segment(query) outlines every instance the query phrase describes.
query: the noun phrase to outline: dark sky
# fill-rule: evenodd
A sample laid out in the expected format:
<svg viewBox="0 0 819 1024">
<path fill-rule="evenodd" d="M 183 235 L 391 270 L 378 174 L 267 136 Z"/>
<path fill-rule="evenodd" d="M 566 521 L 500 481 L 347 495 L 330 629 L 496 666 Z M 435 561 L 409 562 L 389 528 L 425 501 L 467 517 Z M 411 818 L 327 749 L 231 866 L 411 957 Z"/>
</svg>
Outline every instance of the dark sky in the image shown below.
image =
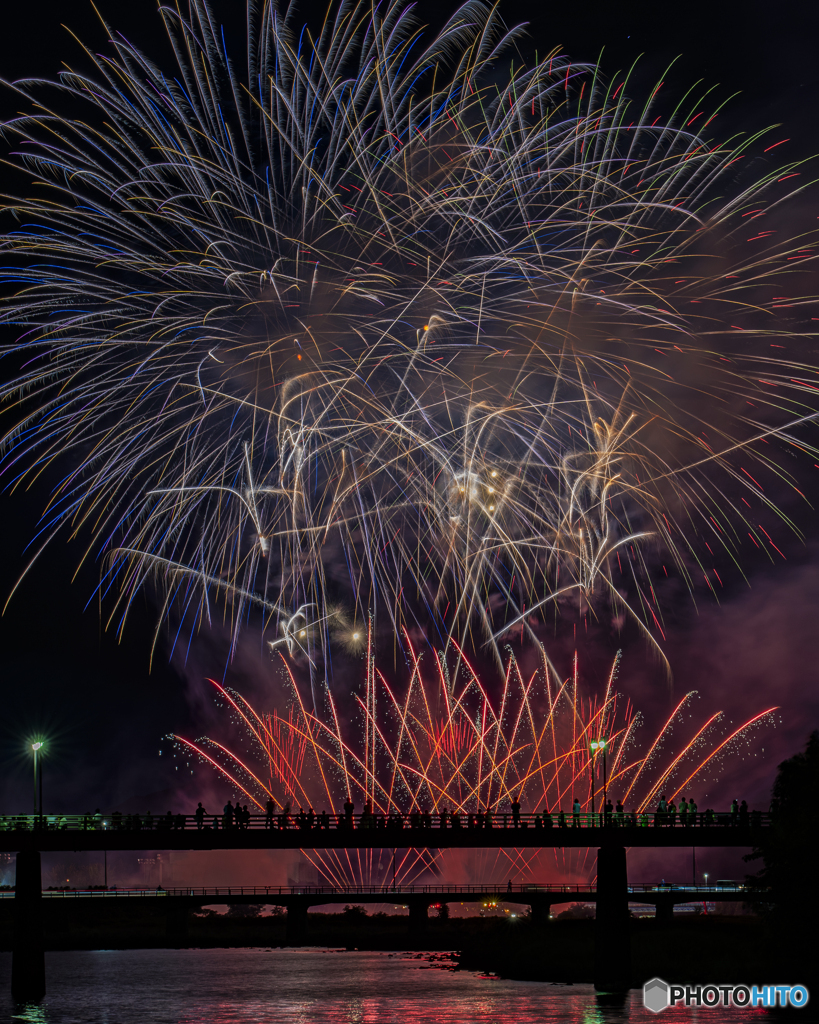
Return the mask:
<svg viewBox="0 0 819 1024">
<path fill-rule="evenodd" d="M 176 674 L 162 646 L 150 672 L 148 662 L 154 612 L 147 597 L 137 608 L 120 641 L 114 630 L 103 631 L 93 594 L 99 568 L 91 563 L 75 573 L 80 546 L 49 549 L 18 592 L 0 623 L 2 686 L 0 733 L 1 798 L 9 811 L 30 809 L 30 762 L 21 754 L 24 737 L 40 728 L 54 738 L 46 773 L 46 809 L 106 806 L 176 787 L 180 781 L 167 756 L 158 757 L 162 735 L 172 729 L 198 735 L 200 709 L 188 692 L 197 680 Z M 725 121 L 738 131 L 781 122 L 792 141 L 790 155 L 808 155 L 815 145 L 819 94 L 819 6 L 714 0 L 709 3 L 664 4 L 606 3 L 509 3 L 502 8 L 509 23 L 530 21 L 530 46 L 542 53 L 559 44 L 575 61 L 594 61 L 601 52 L 604 70 L 611 75 L 643 55 L 633 92 L 664 77 L 667 102 L 698 78 L 716 86 L 720 99 L 736 92 Z M 696 686 L 702 693 L 702 708 L 727 707 L 732 716 L 781 704 L 781 724 L 757 740 L 747 759 L 733 758 L 713 799 L 730 799 L 732 787 L 763 803 L 776 763 L 803 745 L 810 729 L 819 726 L 816 643 L 819 602 L 819 541 L 812 514 L 801 513 L 808 544 L 787 537 L 781 541 L 787 560 L 752 571 L 753 588 L 730 587 L 720 607 L 709 601 L 682 611 L 667 644 L 675 675 L 674 694 Z M 0 74 L 7 79 L 28 75 L 54 75 L 62 61 L 77 63 L 77 45 L 63 25 L 99 49 L 105 39 L 87 0 L 7 4 L 0 36 Z M 0 596 L 3 600 L 28 556 L 25 552 L 49 488 L 46 479 L 29 492 L 0 496 L 2 559 Z M 620 683 L 652 720 L 660 718 L 673 698 L 650 663 L 638 656 L 624 665 Z M 134 42 L 151 50 L 160 27 L 152 0 L 104 1 L 99 9 Z M 218 17 L 228 17 L 228 37 L 241 29 L 238 0 L 214 5 Z M 420 9 L 429 20 L 439 18 L 447 3 L 424 2 Z M 666 65 L 679 56 L 672 73 L 664 75 Z M 819 209 L 804 214 L 814 222 Z"/>
</svg>

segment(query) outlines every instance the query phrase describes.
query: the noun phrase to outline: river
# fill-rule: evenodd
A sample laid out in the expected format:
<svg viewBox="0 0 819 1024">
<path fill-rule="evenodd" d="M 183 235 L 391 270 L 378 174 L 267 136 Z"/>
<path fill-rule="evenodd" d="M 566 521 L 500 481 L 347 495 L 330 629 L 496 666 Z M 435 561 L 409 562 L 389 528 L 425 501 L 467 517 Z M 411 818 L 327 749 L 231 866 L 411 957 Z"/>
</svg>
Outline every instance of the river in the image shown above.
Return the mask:
<svg viewBox="0 0 819 1024">
<path fill-rule="evenodd" d="M 454 969 L 442 954 L 384 953 L 314 949 L 227 949 L 75 951 L 46 954 L 48 995 L 40 1005 L 14 1006 L 9 996 L 11 954 L 0 954 L 0 1013 L 3 1021 L 23 1021 L 32 1024 L 263 1024 L 477 1024 L 548 1024 L 553 1021 L 587 1024 L 659 1020 L 642 1006 L 641 992 L 633 990 L 619 1006 L 598 999 L 590 986 L 514 982 Z M 662 1022 L 700 1021 L 704 1024 L 742 1024 L 753 1019 L 758 1024 L 770 1018 L 765 1012 L 734 1009 L 674 1009 L 662 1012 Z"/>
</svg>

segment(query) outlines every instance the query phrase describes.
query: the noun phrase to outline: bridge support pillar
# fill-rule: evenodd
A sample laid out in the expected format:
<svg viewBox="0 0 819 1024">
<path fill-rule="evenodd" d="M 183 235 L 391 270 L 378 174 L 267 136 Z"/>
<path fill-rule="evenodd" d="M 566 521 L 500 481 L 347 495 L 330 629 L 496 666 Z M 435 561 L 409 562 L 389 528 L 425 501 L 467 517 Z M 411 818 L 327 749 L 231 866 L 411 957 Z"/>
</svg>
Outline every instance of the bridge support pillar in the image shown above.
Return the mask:
<svg viewBox="0 0 819 1024">
<path fill-rule="evenodd" d="M 422 932 L 427 929 L 428 919 L 428 905 L 426 902 L 412 901 L 408 903 L 409 911 L 409 931 L 415 933 Z"/>
<path fill-rule="evenodd" d="M 184 897 L 167 897 L 168 905 L 166 916 L 166 940 L 173 946 L 183 946 L 187 944 L 188 938 L 188 931 L 189 911 L 188 900 Z"/>
<path fill-rule="evenodd" d="M 628 990 L 631 984 L 631 959 L 626 852 L 623 846 L 609 846 L 598 849 L 597 866 L 597 902 L 594 957 L 594 986 L 599 991 L 615 993 Z"/>
<path fill-rule="evenodd" d="M 549 922 L 551 907 L 551 903 L 545 901 L 539 900 L 530 903 L 530 919 L 533 923 L 540 924 L 545 924 Z"/>
<path fill-rule="evenodd" d="M 309 904 L 300 900 L 292 900 L 287 904 L 286 927 L 286 943 L 290 946 L 304 945 L 307 937 Z"/>
<path fill-rule="evenodd" d="M 673 919 L 674 904 L 672 900 L 668 899 L 658 899 L 655 904 L 656 911 L 655 916 L 656 921 L 666 924 L 671 923 Z"/>
<path fill-rule="evenodd" d="M 37 851 L 19 851 L 16 858 L 15 921 L 11 986 L 12 997 L 17 1001 L 33 1002 L 41 1000 L 46 993 L 44 953 L 41 865 L 41 854 Z"/>
</svg>

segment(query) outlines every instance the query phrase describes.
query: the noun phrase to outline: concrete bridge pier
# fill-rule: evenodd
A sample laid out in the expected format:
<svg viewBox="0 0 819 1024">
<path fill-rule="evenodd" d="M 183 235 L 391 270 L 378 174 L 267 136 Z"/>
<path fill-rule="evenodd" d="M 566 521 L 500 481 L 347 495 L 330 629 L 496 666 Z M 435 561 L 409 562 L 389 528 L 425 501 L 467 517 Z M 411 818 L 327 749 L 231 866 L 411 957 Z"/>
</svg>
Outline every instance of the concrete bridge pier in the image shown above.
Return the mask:
<svg viewBox="0 0 819 1024">
<path fill-rule="evenodd" d="M 40 1001 L 46 993 L 44 953 L 41 867 L 41 856 L 39 851 L 19 851 L 16 857 L 15 921 L 11 986 L 12 997 L 17 1001 L 30 1002 Z"/>
<path fill-rule="evenodd" d="M 298 946 L 306 943 L 308 927 L 308 910 L 312 903 L 299 899 L 291 899 L 287 904 L 286 927 L 286 943 L 290 946 Z"/>
<path fill-rule="evenodd" d="M 529 903 L 530 915 L 530 919 L 533 923 L 540 924 L 545 924 L 549 922 L 551 907 L 551 901 L 538 900 Z"/>
<path fill-rule="evenodd" d="M 654 920 L 660 922 L 664 925 L 670 925 L 674 920 L 674 901 L 670 895 L 664 899 L 658 897 L 654 902 Z"/>
<path fill-rule="evenodd" d="M 672 922 L 673 918 L 674 904 L 673 899 L 669 897 L 664 899 L 658 898 L 655 902 L 655 921 L 666 924 Z"/>
<path fill-rule="evenodd" d="M 418 933 L 426 930 L 428 922 L 428 902 L 416 899 L 408 901 L 409 915 L 409 931 L 412 933 Z"/>
<path fill-rule="evenodd" d="M 594 951 L 594 987 L 599 991 L 613 993 L 627 991 L 631 984 L 631 946 L 629 920 L 627 867 L 625 847 L 620 846 L 606 846 L 598 849 L 597 866 L 597 902 Z"/>
<path fill-rule="evenodd" d="M 172 947 L 186 946 L 188 940 L 189 902 L 184 896 L 167 898 L 168 905 L 166 913 L 166 925 L 165 929 L 166 939 Z"/>
</svg>

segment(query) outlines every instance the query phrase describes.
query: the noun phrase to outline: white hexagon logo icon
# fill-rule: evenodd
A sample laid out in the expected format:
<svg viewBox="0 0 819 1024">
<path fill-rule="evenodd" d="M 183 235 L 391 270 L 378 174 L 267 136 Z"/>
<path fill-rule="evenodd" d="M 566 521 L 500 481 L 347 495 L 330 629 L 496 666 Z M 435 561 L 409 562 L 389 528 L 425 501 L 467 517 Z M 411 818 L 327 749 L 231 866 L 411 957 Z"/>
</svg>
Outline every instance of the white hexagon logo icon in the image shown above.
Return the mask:
<svg viewBox="0 0 819 1024">
<path fill-rule="evenodd" d="M 658 978 L 654 978 L 644 984 L 643 989 L 643 1000 L 645 1008 L 654 1013 L 659 1013 L 669 1005 L 669 997 L 670 987 L 666 982 Z"/>
</svg>

